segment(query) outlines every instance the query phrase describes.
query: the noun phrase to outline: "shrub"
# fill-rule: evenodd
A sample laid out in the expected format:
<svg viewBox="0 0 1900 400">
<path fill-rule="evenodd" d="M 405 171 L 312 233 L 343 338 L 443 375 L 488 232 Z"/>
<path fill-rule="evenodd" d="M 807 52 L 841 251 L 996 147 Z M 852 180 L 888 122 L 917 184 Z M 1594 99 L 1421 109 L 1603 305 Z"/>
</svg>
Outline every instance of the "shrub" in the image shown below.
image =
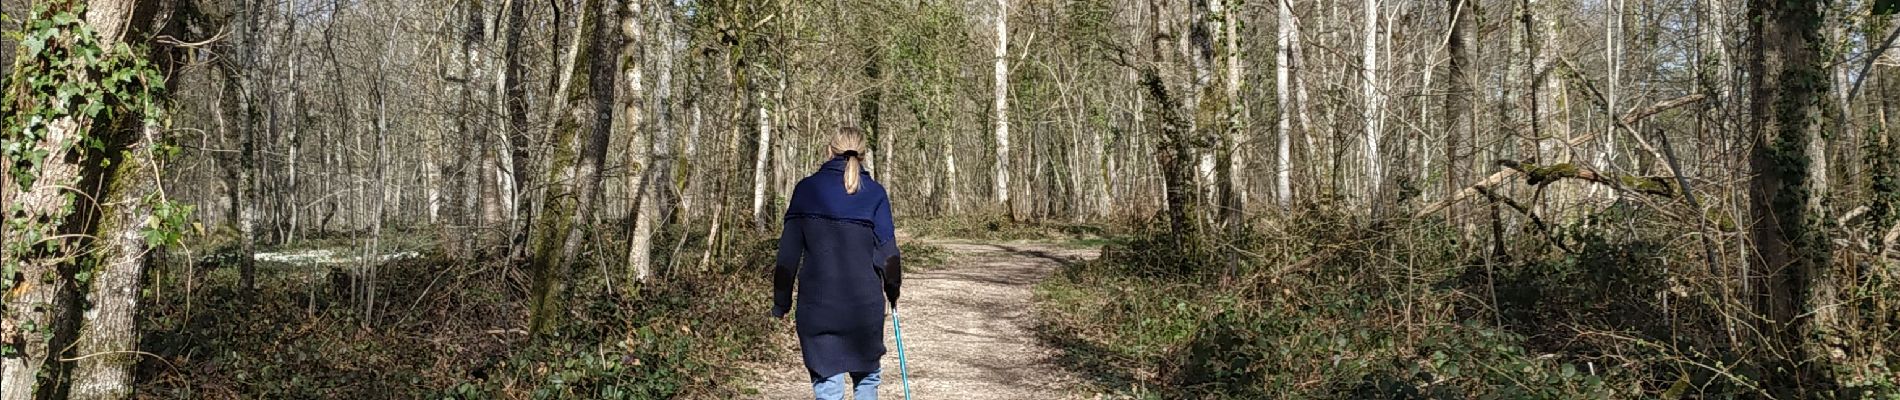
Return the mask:
<svg viewBox="0 0 1900 400">
<path fill-rule="evenodd" d="M 1512 257 L 1461 251 L 1462 231 L 1433 220 L 1390 221 L 1366 227 L 1348 217 L 1316 210 L 1279 225 L 1256 223 L 1257 231 L 1224 237 L 1215 249 L 1228 249 L 1239 262 L 1203 264 L 1196 268 L 1170 269 L 1181 257 L 1162 233 L 1151 231 L 1106 248 L 1100 260 L 1068 266 L 1038 287 L 1037 303 L 1045 320 L 1043 336 L 1065 349 L 1064 361 L 1088 373 L 1099 387 L 1135 397 L 1184 398 L 1621 398 L 1758 395 L 1750 376 L 1760 354 L 1728 347 L 1721 305 L 1707 297 L 1700 248 L 1676 239 L 1666 218 L 1621 206 L 1555 229 L 1564 246 L 1555 246 L 1544 235 L 1530 236 L 1505 249 Z"/>
</svg>

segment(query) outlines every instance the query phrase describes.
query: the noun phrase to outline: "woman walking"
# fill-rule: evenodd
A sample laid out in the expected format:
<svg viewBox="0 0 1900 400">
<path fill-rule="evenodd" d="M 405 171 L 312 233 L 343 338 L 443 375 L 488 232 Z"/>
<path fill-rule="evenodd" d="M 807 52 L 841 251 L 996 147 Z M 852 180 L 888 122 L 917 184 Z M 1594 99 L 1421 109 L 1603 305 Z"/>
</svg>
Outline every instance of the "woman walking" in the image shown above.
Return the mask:
<svg viewBox="0 0 1900 400">
<path fill-rule="evenodd" d="M 901 283 L 901 267 L 892 222 L 892 213 L 886 190 L 863 170 L 863 136 L 856 128 L 844 128 L 834 136 L 826 150 L 830 158 L 816 173 L 800 181 L 793 192 L 785 215 L 774 274 L 774 318 L 780 318 L 793 309 L 793 288 L 797 287 L 796 326 L 805 365 L 811 377 L 817 400 L 843 399 L 848 377 L 855 386 L 855 400 L 875 400 L 881 373 L 879 361 L 886 351 L 883 342 L 884 301 L 895 307 Z"/>
</svg>

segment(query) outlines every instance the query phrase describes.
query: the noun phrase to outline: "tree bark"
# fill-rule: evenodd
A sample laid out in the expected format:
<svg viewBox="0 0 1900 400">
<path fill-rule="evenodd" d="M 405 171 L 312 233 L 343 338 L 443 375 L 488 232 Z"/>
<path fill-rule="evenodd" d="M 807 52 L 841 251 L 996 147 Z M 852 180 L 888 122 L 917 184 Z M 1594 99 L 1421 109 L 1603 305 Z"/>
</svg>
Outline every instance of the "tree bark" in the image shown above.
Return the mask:
<svg viewBox="0 0 1900 400">
<path fill-rule="evenodd" d="M 7 177 L 6 188 L 10 208 L 9 222 L 25 228 L 7 227 L 8 241 L 31 241 L 52 244 L 38 249 L 13 249 L 14 243 L 8 243 L 4 261 L 17 273 L 16 277 L 0 277 L 8 280 L 6 288 L 4 320 L 0 322 L 0 344 L 8 345 L 9 357 L 0 358 L 0 400 L 30 400 L 38 398 L 37 392 L 46 390 L 40 378 L 41 370 L 57 359 L 50 337 L 57 316 L 62 315 L 55 302 L 63 279 L 57 266 L 65 259 L 78 256 L 73 238 L 62 235 L 62 225 L 76 201 L 62 195 L 63 187 L 77 187 L 81 177 L 81 165 L 76 146 L 62 145 L 79 141 L 82 125 L 94 122 L 84 118 L 68 117 L 52 121 L 46 125 L 43 138 L 32 146 L 48 151 L 30 186 Z"/>
<path fill-rule="evenodd" d="M 154 212 L 146 197 L 157 190 L 156 161 L 150 149 L 159 134 L 159 128 L 154 121 L 145 123 L 138 136 L 114 165 L 111 181 L 106 190 L 99 230 L 98 259 L 88 298 L 93 307 L 87 313 L 77 337 L 77 364 L 73 372 L 69 399 L 128 399 L 133 392 L 133 367 L 137 364 L 139 299 L 148 243 L 142 232 L 147 229 L 156 229 L 147 218 Z"/>
<path fill-rule="evenodd" d="M 757 111 L 757 133 L 755 141 L 757 145 L 752 170 L 752 193 L 750 215 L 754 226 L 762 228 L 769 226 L 768 216 L 765 210 L 765 203 L 768 196 L 768 163 L 771 153 L 773 116 L 772 111 L 773 104 L 766 93 L 760 90 L 756 95 L 759 105 Z"/>
<path fill-rule="evenodd" d="M 483 71 L 479 49 L 485 34 L 482 2 L 467 2 L 462 9 L 463 25 L 461 29 L 460 47 L 462 70 L 461 80 L 455 89 L 459 96 L 457 108 L 454 116 L 458 139 L 451 145 L 454 156 L 446 175 L 450 183 L 448 197 L 452 204 L 447 215 L 447 223 L 441 225 L 445 253 L 452 259 L 466 261 L 473 260 L 475 243 L 470 239 L 479 231 L 480 215 L 478 200 L 480 189 L 479 175 L 484 171 L 481 153 L 485 147 L 486 135 L 481 113 L 475 103 L 475 97 Z"/>
<path fill-rule="evenodd" d="M 235 55 L 235 65 L 226 64 L 223 70 L 225 78 L 236 88 L 235 98 L 238 114 L 239 133 L 237 197 L 233 199 L 240 246 L 240 287 L 247 293 L 255 289 L 255 261 L 257 206 L 257 175 L 256 132 L 259 128 L 259 110 L 255 103 L 256 93 L 255 81 L 250 75 L 256 63 L 257 23 L 257 12 L 254 0 L 239 0 L 240 8 L 245 9 L 242 16 L 237 17 L 237 43 L 232 44 Z"/>
<path fill-rule="evenodd" d="M 1008 103 L 1008 27 L 1007 22 L 1010 8 L 1007 0 L 997 0 L 995 20 L 996 40 L 994 48 L 994 65 L 993 72 L 995 159 L 993 174 L 994 191 L 994 200 L 1008 214 L 1014 217 L 1015 213 L 1010 201 L 1010 155 Z"/>
<path fill-rule="evenodd" d="M 549 115 L 553 118 L 551 154 L 539 223 L 530 233 L 536 238 L 531 242 L 534 249 L 530 259 L 532 273 L 530 335 L 537 338 L 559 325 L 559 315 L 564 312 L 565 285 L 572 268 L 572 256 L 578 251 L 580 230 L 591 218 L 600 178 L 599 165 L 604 158 L 606 132 L 600 129 L 611 129 L 611 95 L 607 95 L 607 123 L 598 123 L 601 104 L 596 99 L 592 115 L 571 106 L 575 100 L 583 100 L 582 85 L 573 84 L 582 67 L 591 75 L 589 91 L 613 89 L 613 74 L 593 75 L 601 71 L 601 61 L 610 72 L 612 59 L 596 60 L 608 48 L 616 48 L 603 35 L 612 30 L 601 27 L 596 18 L 607 18 L 599 8 L 603 0 L 587 0 L 577 19 L 577 36 L 569 42 L 568 56 L 561 72 L 555 77 L 556 89 Z M 590 116 L 594 122 L 587 144 L 576 144 L 578 133 Z"/>
<path fill-rule="evenodd" d="M 1364 23 L 1362 41 L 1361 87 L 1363 99 L 1362 120 L 1364 131 L 1364 162 L 1366 185 L 1364 196 L 1365 204 L 1369 206 L 1377 202 L 1383 182 L 1382 167 L 1382 156 L 1380 150 L 1383 116 L 1383 96 L 1378 74 L 1379 8 L 1378 0 L 1364 0 Z"/>
<path fill-rule="evenodd" d="M 1474 139 L 1472 116 L 1472 75 L 1466 70 L 1472 66 L 1471 48 L 1473 44 L 1467 34 L 1473 25 L 1475 10 L 1470 0 L 1450 0 L 1450 26 L 1446 45 L 1449 55 L 1446 99 L 1444 105 L 1444 119 L 1446 123 L 1446 153 L 1445 177 L 1446 199 L 1454 198 L 1467 184 L 1466 173 L 1471 170 L 1469 157 L 1460 157 L 1468 140 Z M 1462 210 L 1456 207 L 1446 209 L 1446 221 L 1457 226 L 1462 220 Z"/>
<path fill-rule="evenodd" d="M 1291 0 L 1272 0 L 1277 3 L 1276 10 L 1278 27 L 1276 55 L 1276 103 L 1279 113 L 1277 124 L 1276 179 L 1276 195 L 1278 205 L 1283 211 L 1292 208 L 1292 157 L 1291 147 L 1294 135 L 1292 122 L 1296 113 L 1291 90 L 1293 83 L 1292 66 L 1298 56 L 1292 53 L 1299 34 L 1293 18 Z"/>
<path fill-rule="evenodd" d="M 1230 0 L 1226 3 L 1216 1 L 1220 6 L 1218 12 L 1222 20 L 1222 36 L 1224 44 L 1225 72 L 1224 91 L 1226 103 L 1228 144 L 1227 149 L 1229 161 L 1224 172 L 1226 176 L 1223 183 L 1227 189 L 1223 201 L 1228 203 L 1224 209 L 1229 223 L 1238 226 L 1249 198 L 1250 191 L 1248 163 L 1250 155 L 1245 149 L 1251 145 L 1252 139 L 1248 125 L 1247 109 L 1241 99 L 1243 72 L 1243 60 L 1239 38 L 1239 9 L 1237 1 Z"/>
<path fill-rule="evenodd" d="M 628 187 L 634 197 L 633 220 L 629 237 L 628 264 L 633 282 L 645 282 L 651 275 L 652 240 L 659 212 L 659 198 L 656 194 L 660 187 L 658 158 L 664 154 L 667 138 L 657 133 L 666 128 L 664 121 L 651 128 L 645 125 L 644 101 L 645 33 L 640 18 L 646 9 L 645 0 L 626 0 L 626 6 L 621 12 L 621 34 L 625 37 L 620 51 L 621 73 L 626 79 L 626 91 L 619 100 L 624 119 L 623 131 L 631 135 L 633 145 L 628 152 L 630 169 L 627 175 Z M 662 93 L 656 104 L 666 105 L 664 97 L 671 66 L 664 61 L 656 65 L 662 75 L 654 91 Z M 660 37 L 664 38 L 668 24 L 660 22 Z M 653 133 L 642 142 L 640 133 L 642 129 Z M 664 21 L 670 18 L 664 15 L 656 15 L 655 21 Z M 664 14 L 664 5 L 654 9 L 656 14 Z M 665 110 L 656 110 L 656 117 L 664 114 Z M 659 51 L 663 56 L 669 51 L 663 48 Z M 660 46 L 669 46 L 663 38 Z"/>
<path fill-rule="evenodd" d="M 500 192 L 508 210 L 509 233 L 502 236 L 505 243 L 497 244 L 504 248 L 514 248 L 526 232 L 526 225 L 531 223 L 531 203 L 524 200 L 524 194 L 529 186 L 531 160 L 530 156 L 529 117 L 526 80 L 528 72 L 524 53 L 523 33 L 528 23 L 525 13 L 526 4 L 510 0 L 506 6 L 507 19 L 504 36 L 504 61 L 506 70 L 503 79 L 505 115 L 507 120 L 506 129 L 502 134 L 506 145 L 497 151 L 507 151 L 507 157 L 499 157 L 506 174 Z M 508 254 L 503 257 L 512 258 L 515 254 Z"/>
<path fill-rule="evenodd" d="M 1754 0 L 1749 7 L 1755 50 L 1751 63 L 1751 130 L 1755 144 L 1748 161 L 1754 176 L 1749 180 L 1750 213 L 1754 223 L 1749 229 L 1758 257 L 1748 258 L 1761 273 L 1754 278 L 1754 306 L 1761 319 L 1764 347 L 1779 349 L 1789 356 L 1764 366 L 1763 385 L 1783 392 L 1776 396 L 1793 398 L 1828 385 L 1825 369 L 1819 365 L 1825 354 L 1808 354 L 1804 341 L 1810 325 L 1801 315 L 1812 305 L 1806 303 L 1814 283 L 1828 280 L 1828 251 L 1832 246 L 1806 209 L 1813 185 L 1811 163 L 1806 157 L 1827 88 L 1821 52 L 1819 3 Z"/>
<path fill-rule="evenodd" d="M 1 170 L 30 168 L 31 180 L 16 179 L 13 173 L 0 178 L 0 200 L 9 213 L 0 242 L 0 262 L 15 272 L 0 279 L 0 345 L 9 356 L 0 359 L 0 400 L 45 399 L 65 388 L 69 397 L 82 399 L 123 398 L 130 394 L 132 356 L 122 352 L 135 348 L 139 340 L 135 320 L 145 238 L 140 231 L 150 212 L 146 202 L 153 176 L 150 152 L 143 150 L 157 130 L 147 121 L 129 133 L 114 131 L 119 122 L 144 118 L 142 113 L 105 112 L 93 117 L 74 112 L 37 125 L 11 126 L 0 135 L 45 155 L 37 165 L 9 159 Z M 81 22 L 94 33 L 99 48 L 112 49 L 135 30 L 148 28 L 139 21 L 161 19 L 170 6 L 162 2 L 141 4 L 128 0 L 102 0 L 84 4 L 52 5 L 54 9 L 89 7 Z M 77 290 L 89 290 L 94 308 L 83 315 L 78 309 L 82 295 Z M 96 261 L 97 269 L 61 271 L 62 266 L 82 264 L 80 258 Z M 72 350 L 81 353 L 73 370 L 64 370 L 62 357 Z M 95 79 L 85 73 L 63 76 L 76 87 Z M 95 152 L 79 142 L 96 139 L 101 148 Z M 26 93 L 30 91 L 8 86 L 6 93 Z M 114 160 L 108 151 L 120 151 L 125 157 Z M 149 7 L 135 19 L 134 7 Z M 26 141 L 27 129 L 32 129 L 36 140 Z M 99 179 L 108 185 L 82 184 Z M 24 73 L 24 69 L 12 68 L 10 73 Z M 123 54 L 132 57 L 148 57 L 143 54 Z M 10 78 L 7 85 L 21 82 Z"/>
<path fill-rule="evenodd" d="M 292 244 L 299 233 L 301 219 L 299 167 L 301 163 L 300 152 L 302 138 L 300 134 L 307 108 L 303 104 L 301 80 L 302 65 L 300 54 L 301 46 L 296 45 L 298 25 L 298 1 L 290 0 L 287 9 L 287 24 L 286 35 L 292 43 L 288 61 L 289 87 L 287 104 L 292 108 L 290 121 L 287 125 L 287 144 L 286 179 L 283 211 L 286 217 L 284 244 Z"/>
</svg>

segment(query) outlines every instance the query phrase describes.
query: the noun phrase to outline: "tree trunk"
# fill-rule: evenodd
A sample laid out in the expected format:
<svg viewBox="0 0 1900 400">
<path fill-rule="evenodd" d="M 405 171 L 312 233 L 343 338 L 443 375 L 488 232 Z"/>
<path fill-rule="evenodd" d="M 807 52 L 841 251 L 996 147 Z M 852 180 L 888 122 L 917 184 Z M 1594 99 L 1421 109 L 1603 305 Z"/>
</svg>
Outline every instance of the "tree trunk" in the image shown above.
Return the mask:
<svg viewBox="0 0 1900 400">
<path fill-rule="evenodd" d="M 522 35 L 528 23 L 525 13 L 526 4 L 510 0 L 506 6 L 507 20 L 504 36 L 504 60 L 506 67 L 503 83 L 505 93 L 503 101 L 508 122 L 502 136 L 507 144 L 502 148 L 509 152 L 507 157 L 499 157 L 507 173 L 500 195 L 505 199 L 509 214 L 506 219 L 509 223 L 502 238 L 508 242 L 497 244 L 505 248 L 516 248 L 526 231 L 526 227 L 531 221 L 531 203 L 524 200 L 532 171 L 528 168 L 531 163 L 530 153 L 529 116 L 526 81 L 528 72 L 523 48 L 525 44 Z M 503 257 L 511 258 L 515 256 L 512 251 Z"/>
<path fill-rule="evenodd" d="M 81 177 L 81 159 L 71 154 L 82 150 L 65 144 L 80 141 L 83 126 L 94 121 L 77 117 L 64 117 L 45 124 L 42 139 L 32 145 L 47 152 L 43 163 L 31 174 L 35 178 L 29 183 L 7 177 L 5 198 L 9 199 L 10 213 L 5 237 L 32 242 L 46 241 L 54 245 L 37 249 L 16 249 L 9 243 L 3 262 L 13 269 L 18 276 L 6 277 L 4 321 L 0 321 L 0 343 L 8 346 L 9 357 L 0 358 L 0 400 L 30 400 L 38 398 L 37 391 L 46 390 L 41 381 L 41 371 L 57 359 L 56 348 L 52 345 L 51 330 L 61 313 L 55 302 L 63 280 L 58 267 L 61 259 L 78 255 L 72 239 L 62 237 L 63 223 L 77 201 L 62 195 L 65 187 L 77 187 Z M 9 141 L 16 132 L 8 131 Z"/>
<path fill-rule="evenodd" d="M 620 67 L 626 79 L 627 90 L 620 99 L 624 119 L 622 131 L 630 133 L 633 146 L 628 151 L 630 169 L 627 175 L 628 187 L 634 197 L 633 222 L 629 236 L 628 264 L 633 282 L 645 282 L 651 274 L 651 251 L 656 219 L 659 218 L 659 198 L 656 194 L 664 183 L 657 171 L 664 167 L 657 161 L 665 152 L 667 138 L 657 133 L 667 128 L 664 120 L 652 127 L 643 124 L 645 115 L 643 111 L 645 91 L 644 85 L 645 45 L 643 24 L 640 19 L 645 8 L 645 0 L 627 0 L 625 9 L 621 10 L 621 34 L 625 36 L 620 52 L 623 62 Z M 661 76 L 655 91 L 662 94 L 656 103 L 663 107 L 667 102 L 664 98 L 671 66 L 666 62 L 656 64 Z M 655 8 L 655 21 L 666 21 L 664 5 Z M 662 57 L 669 52 L 667 42 L 662 38 L 660 42 Z M 660 35 L 664 38 L 668 24 L 660 22 Z M 642 129 L 656 134 L 646 136 L 644 144 L 640 138 Z M 657 118 L 665 114 L 663 109 L 654 113 Z"/>
<path fill-rule="evenodd" d="M 1007 0 L 997 0 L 997 5 L 995 18 L 996 42 L 994 49 L 994 115 L 995 159 L 993 174 L 994 191 L 994 200 L 1007 214 L 1015 216 L 1014 208 L 1010 203 L 1010 158 L 1008 102 L 1008 27 L 1007 22 L 1010 8 Z"/>
<path fill-rule="evenodd" d="M 751 219 L 756 227 L 763 228 L 769 226 L 768 219 L 764 206 L 768 195 L 768 188 L 767 183 L 770 152 L 772 140 L 772 109 L 773 105 L 764 91 L 760 91 L 756 95 L 759 105 L 757 111 L 757 133 L 756 140 L 757 146 L 752 173 Z"/>
<path fill-rule="evenodd" d="M 161 131 L 154 121 L 147 121 L 136 139 L 113 164 L 115 170 L 107 187 L 102 220 L 98 228 L 100 235 L 98 261 L 88 297 L 92 305 L 78 334 L 76 348 L 79 359 L 73 373 L 69 399 L 129 399 L 133 388 L 133 369 L 139 358 L 136 354 L 139 338 L 137 320 L 141 281 L 144 271 L 144 259 L 148 243 L 142 231 L 156 228 L 147 218 L 153 210 L 146 197 L 157 189 L 156 161 L 150 147 Z"/>
<path fill-rule="evenodd" d="M 453 204 L 449 209 L 447 223 L 441 225 L 445 253 L 452 259 L 466 261 L 473 260 L 475 243 L 469 239 L 479 232 L 480 216 L 478 200 L 480 189 L 479 175 L 484 171 L 481 154 L 486 142 L 482 113 L 478 111 L 474 101 L 483 70 L 478 49 L 485 37 L 483 10 L 480 2 L 468 2 L 462 10 L 464 14 L 461 42 L 462 80 L 456 89 L 460 98 L 454 117 L 459 139 L 452 146 L 454 155 L 447 175 L 450 181 L 448 197 Z"/>
<path fill-rule="evenodd" d="M 575 200 L 576 206 L 567 224 L 567 229 L 558 260 L 553 266 L 553 282 L 542 307 L 535 316 L 544 324 L 535 332 L 545 332 L 558 326 L 559 319 L 554 317 L 555 313 L 564 312 L 566 280 L 574 268 L 585 236 L 583 230 L 593 218 L 599 202 L 607 149 L 610 143 L 615 105 L 614 97 L 617 57 L 604 56 L 612 49 L 619 49 L 621 36 L 612 28 L 619 19 L 617 14 L 610 12 L 606 0 L 587 0 L 580 33 L 592 32 L 587 49 L 575 60 L 574 69 L 579 69 L 582 62 L 587 64 L 593 106 L 589 140 L 581 149 L 575 178 L 579 187 Z"/>
<path fill-rule="evenodd" d="M 1291 89 L 1293 82 L 1292 67 L 1297 57 L 1293 52 L 1294 44 L 1297 40 L 1298 31 L 1293 18 L 1291 0 L 1274 0 L 1277 4 L 1276 8 L 1277 22 L 1276 71 L 1276 103 L 1279 113 L 1277 124 L 1276 179 L 1275 191 L 1278 205 L 1283 211 L 1292 208 L 1292 157 L 1291 146 L 1294 136 L 1292 123 L 1296 112 L 1293 103 Z"/>
<path fill-rule="evenodd" d="M 121 352 L 135 348 L 138 338 L 135 322 L 145 240 L 140 229 L 150 213 L 145 202 L 153 176 L 151 154 L 142 150 L 158 130 L 147 121 L 131 134 L 115 131 L 117 123 L 146 117 L 135 113 L 105 112 L 94 118 L 75 112 L 42 123 L 11 126 L 1 134 L 7 143 L 20 143 L 45 157 L 35 164 L 9 159 L 1 169 L 10 170 L 0 180 L 0 202 L 8 212 L 0 261 L 14 272 L 0 279 L 0 343 L 8 357 L 0 358 L 0 400 L 46 399 L 61 391 L 62 381 L 69 379 L 68 396 L 81 399 L 122 398 L 130 394 L 132 356 Z M 89 8 L 81 23 L 93 32 L 101 49 L 113 49 L 130 30 L 147 28 L 132 16 L 137 3 L 127 0 L 101 0 L 82 5 Z M 11 102 L 3 107 L 10 112 L 27 112 L 14 107 L 50 103 L 51 93 L 37 93 L 31 101 Z M 77 258 L 97 261 L 97 270 L 61 272 L 61 265 L 77 264 Z M 61 357 L 72 354 L 66 343 L 80 351 L 75 370 L 63 371 Z M 61 75 L 61 85 L 86 86 L 91 75 Z M 93 309 L 85 314 L 74 308 L 84 299 L 74 290 L 90 291 Z M 170 7 L 164 3 L 146 3 L 145 18 L 156 18 L 155 10 Z M 96 139 L 102 149 L 94 151 L 78 143 Z M 108 186 L 81 184 L 97 179 L 111 180 Z M 6 93 L 33 93 L 26 89 L 7 86 Z M 9 73 L 24 74 L 30 70 L 14 64 Z M 122 151 L 125 157 L 116 160 L 106 151 Z M 54 9 L 78 7 L 83 4 L 52 5 Z M 78 273 L 92 273 L 91 279 L 75 279 Z M 114 171 L 104 175 L 109 160 Z M 8 86 L 21 80 L 9 79 Z M 143 58 L 144 54 L 123 54 Z"/>
<path fill-rule="evenodd" d="M 1789 355 L 1764 366 L 1763 386 L 1782 391 L 1777 397 L 1801 398 L 1800 393 L 1820 389 L 1831 383 L 1819 361 L 1828 356 L 1808 353 L 1804 343 L 1809 327 L 1802 315 L 1810 306 L 1807 296 L 1814 283 L 1827 280 L 1829 240 L 1806 211 L 1812 185 L 1810 163 L 1805 156 L 1818 123 L 1820 104 L 1826 92 L 1820 33 L 1821 17 L 1818 3 L 1754 0 L 1749 8 L 1756 54 L 1751 62 L 1751 129 L 1755 143 L 1748 162 L 1754 174 L 1750 181 L 1751 216 L 1755 222 L 1750 231 L 1758 257 L 1749 258 L 1761 273 L 1756 279 L 1754 306 L 1763 318 L 1759 330 L 1766 336 L 1763 345 Z"/>
<path fill-rule="evenodd" d="M 882 82 L 884 78 L 884 61 L 881 49 L 874 47 L 868 47 L 864 49 L 866 59 L 861 72 L 864 80 L 870 84 L 858 98 L 860 128 L 864 131 L 865 145 L 871 150 L 860 156 L 864 162 L 863 168 L 874 176 L 882 177 L 879 168 L 881 164 L 879 158 L 882 152 L 877 152 L 880 138 L 884 135 L 882 126 L 884 86 Z"/>
<path fill-rule="evenodd" d="M 240 1 L 249 15 L 240 18 L 238 53 L 239 70 L 230 75 L 239 89 L 238 103 L 240 112 L 239 185 L 239 204 L 233 205 L 239 209 L 238 231 L 241 245 L 240 276 L 240 287 L 246 292 L 253 292 L 255 288 L 255 266 L 256 228 L 258 216 L 259 188 L 257 142 L 257 131 L 261 129 L 261 113 L 256 101 L 258 90 L 252 69 L 258 64 L 257 50 L 253 49 L 259 41 L 257 0 Z"/>
<path fill-rule="evenodd" d="M 1472 103 L 1472 78 L 1468 70 L 1472 65 L 1472 42 L 1469 37 L 1473 24 L 1475 9 L 1469 0 L 1450 0 L 1450 25 L 1446 46 L 1449 54 L 1447 80 L 1448 88 L 1444 105 L 1446 128 L 1446 153 L 1445 178 L 1446 199 L 1452 199 L 1467 186 L 1466 172 L 1470 170 L 1470 158 L 1460 156 L 1469 140 L 1473 138 Z M 1446 209 L 1446 221 L 1454 226 L 1462 222 L 1462 207 L 1450 207 Z"/>
<path fill-rule="evenodd" d="M 533 337 L 538 337 L 559 325 L 559 315 L 565 311 L 562 306 L 565 281 L 569 274 L 568 245 L 579 227 L 592 217 L 584 214 L 592 211 L 591 189 L 598 175 L 592 164 L 592 154 L 598 151 L 604 152 L 604 146 L 597 148 L 590 142 L 582 148 L 586 154 L 578 154 L 575 148 L 578 134 L 583 125 L 583 111 L 571 108 L 574 101 L 583 99 L 582 85 L 572 84 L 584 64 L 591 75 L 596 68 L 592 61 L 603 43 L 593 37 L 601 32 L 596 32 L 599 0 L 588 0 L 576 19 L 578 28 L 576 37 L 569 41 L 564 62 L 553 79 L 555 91 L 549 108 L 551 144 L 541 210 L 537 215 L 538 221 L 530 231 L 532 251 L 530 258 L 532 279 L 529 333 Z M 592 80 L 594 84 L 605 79 L 610 88 L 613 81 L 603 78 Z"/>
<path fill-rule="evenodd" d="M 1215 1 L 1223 6 L 1218 12 L 1222 19 L 1222 33 L 1226 65 L 1225 93 L 1228 137 L 1228 158 L 1223 185 L 1227 188 L 1222 200 L 1228 203 L 1224 209 L 1229 223 L 1238 226 L 1240 216 L 1244 214 L 1250 191 L 1248 163 L 1249 154 L 1246 150 L 1252 142 L 1246 108 L 1241 99 L 1243 72 L 1243 60 L 1239 40 L 1239 20 L 1237 16 L 1240 12 L 1237 1 L 1225 4 Z"/>
<path fill-rule="evenodd" d="M 1378 201 L 1384 178 L 1382 172 L 1382 155 L 1380 151 L 1384 106 L 1383 95 L 1378 73 L 1380 67 L 1378 60 L 1379 27 L 1380 9 L 1378 0 L 1365 0 L 1362 43 L 1361 86 L 1363 98 L 1362 118 L 1365 138 L 1364 147 L 1364 167 L 1367 180 L 1364 194 L 1365 204 L 1370 206 Z"/>
<path fill-rule="evenodd" d="M 394 25 L 388 27 L 381 53 L 378 58 L 375 69 L 376 75 L 371 84 L 371 95 L 374 99 L 376 110 L 375 126 L 376 146 L 373 160 L 375 177 L 372 182 L 376 185 L 373 212 L 369 217 L 370 231 L 356 273 L 356 292 L 362 323 L 366 326 L 375 319 L 377 288 L 378 266 L 374 260 L 380 259 L 381 235 L 391 193 L 388 168 L 390 164 L 389 145 L 388 84 L 386 80 L 396 35 L 398 31 Z"/>
<path fill-rule="evenodd" d="M 301 143 L 300 127 L 304 119 L 300 117 L 306 109 L 300 102 L 300 67 L 299 46 L 290 46 L 288 61 L 289 77 L 288 104 L 292 116 L 287 124 L 286 135 L 287 148 L 285 182 L 281 203 L 285 220 L 283 238 L 283 244 L 291 244 L 296 240 L 300 221 L 299 183 L 298 176 L 300 160 L 299 156 Z M 297 12 L 299 2 L 292 0 L 288 2 L 287 13 L 293 16 L 286 18 L 287 22 L 286 36 L 294 41 L 297 36 L 297 20 L 294 16 Z"/>
</svg>

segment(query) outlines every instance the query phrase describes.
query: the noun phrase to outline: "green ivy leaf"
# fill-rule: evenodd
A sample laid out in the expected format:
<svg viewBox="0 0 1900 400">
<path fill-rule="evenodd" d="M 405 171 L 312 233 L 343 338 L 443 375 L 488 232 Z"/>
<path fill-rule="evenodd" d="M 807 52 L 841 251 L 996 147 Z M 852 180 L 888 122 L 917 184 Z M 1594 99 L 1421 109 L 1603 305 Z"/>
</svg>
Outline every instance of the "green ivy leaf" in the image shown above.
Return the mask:
<svg viewBox="0 0 1900 400">
<path fill-rule="evenodd" d="M 35 36 L 29 36 L 22 41 L 21 44 L 26 50 L 24 55 L 29 58 L 37 57 L 45 47 L 45 42 L 43 37 Z"/>
<path fill-rule="evenodd" d="M 88 118 L 97 118 L 98 114 L 105 108 L 101 102 L 91 101 L 82 106 L 82 114 Z"/>
</svg>

